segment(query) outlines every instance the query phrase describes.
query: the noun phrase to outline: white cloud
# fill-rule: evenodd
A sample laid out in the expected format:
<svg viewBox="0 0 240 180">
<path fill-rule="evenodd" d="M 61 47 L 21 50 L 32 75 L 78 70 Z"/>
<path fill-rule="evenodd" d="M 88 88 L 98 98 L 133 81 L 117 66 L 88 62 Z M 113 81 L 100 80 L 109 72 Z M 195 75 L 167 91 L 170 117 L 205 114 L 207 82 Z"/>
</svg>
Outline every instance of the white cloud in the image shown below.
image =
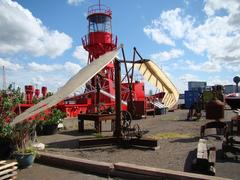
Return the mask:
<svg viewBox="0 0 240 180">
<path fill-rule="evenodd" d="M 149 56 L 153 59 L 161 61 L 166 61 L 171 59 L 178 58 L 184 55 L 184 51 L 179 49 L 173 49 L 169 51 L 158 52 L 160 53 L 155 53 Z"/>
<path fill-rule="evenodd" d="M 81 68 L 81 66 L 77 64 L 67 61 L 64 65 L 64 69 L 73 74 L 76 74 Z"/>
<path fill-rule="evenodd" d="M 147 26 L 143 29 L 146 35 L 153 40 L 159 44 L 164 44 L 172 46 L 175 46 L 175 42 L 171 39 L 174 38 L 183 38 L 184 36 L 191 27 L 194 22 L 194 19 L 190 16 L 182 17 L 183 11 L 179 8 L 175 8 L 177 9 L 162 12 L 159 18 L 153 20 L 151 24 Z"/>
<path fill-rule="evenodd" d="M 210 61 L 206 61 L 202 63 L 194 63 L 193 61 L 185 60 L 187 61 L 183 61 L 182 67 L 186 69 L 189 69 L 194 71 L 209 72 L 217 72 L 221 71 L 222 67 L 218 62 Z"/>
<path fill-rule="evenodd" d="M 21 65 L 14 63 L 9 60 L 5 60 L 1 58 L 0 59 L 0 67 L 4 66 L 5 68 L 11 70 L 16 71 L 23 68 Z"/>
<path fill-rule="evenodd" d="M 73 54 L 73 58 L 74 57 L 78 59 L 82 62 L 83 62 L 84 65 L 86 65 L 88 60 L 88 52 L 84 49 L 82 45 L 78 46 L 77 45 Z"/>
<path fill-rule="evenodd" d="M 199 79 L 196 75 L 190 74 L 186 74 L 182 75 L 180 78 L 179 76 L 179 80 L 181 80 L 185 83 L 183 84 L 186 84 L 190 81 L 199 81 Z"/>
<path fill-rule="evenodd" d="M 201 25 L 190 30 L 186 37 L 185 42 L 186 47 L 187 47 L 196 53 L 202 53 L 207 52 L 211 59 L 212 58 L 213 58 L 217 60 L 227 60 L 226 56 L 233 57 L 236 55 L 236 51 L 231 52 L 230 47 L 233 46 L 234 51 L 235 45 L 232 43 L 240 43 L 240 34 L 237 34 L 236 27 L 229 25 L 228 22 L 229 18 L 225 16 L 226 17 L 216 17 L 207 19 L 204 24 Z M 240 53 L 238 50 L 237 54 Z"/>
<path fill-rule="evenodd" d="M 86 0 L 68 0 L 67 3 L 74 6 L 77 6 L 85 1 Z"/>
<path fill-rule="evenodd" d="M 46 82 L 45 78 L 42 76 L 35 76 L 37 77 L 33 77 L 32 80 L 32 84 L 34 85 L 38 85 L 39 86 L 44 85 L 44 82 Z M 38 86 L 38 88 L 39 88 L 39 87 Z"/>
<path fill-rule="evenodd" d="M 211 86 L 216 85 L 222 85 L 233 84 L 233 82 L 229 80 L 224 79 L 221 77 L 216 75 L 214 76 L 210 76 L 207 81 L 207 84 Z"/>
<path fill-rule="evenodd" d="M 169 38 L 165 33 L 161 32 L 162 31 L 156 28 L 153 28 L 149 26 L 146 27 L 145 26 L 143 30 L 146 35 L 154 41 L 158 43 L 159 44 L 164 44 L 172 46 L 176 46 L 175 45 L 174 41 Z"/>
<path fill-rule="evenodd" d="M 235 63 L 240 63 L 240 48 L 239 50 L 240 42 L 240 0 L 231 0 L 227 1 L 223 0 L 205 0 L 204 12 L 208 15 L 205 20 L 198 24 L 195 23 L 196 19 L 188 15 L 184 15 L 184 11 L 178 8 L 171 10 L 162 12 L 159 18 L 153 20 L 150 26 L 147 26 L 150 33 L 153 29 L 156 32 L 162 33 L 170 39 L 182 40 L 183 45 L 195 53 L 206 57 L 206 61 L 202 63 L 188 64 L 194 70 L 199 70 L 207 72 L 219 72 L 222 68 L 223 64 L 227 68 L 237 69 L 230 64 Z M 225 10 L 226 13 L 218 14 L 217 11 L 220 10 Z"/>
<path fill-rule="evenodd" d="M 76 74 L 81 68 L 81 66 L 77 64 L 73 63 L 69 61 L 68 61 L 63 64 L 39 64 L 35 62 L 28 63 L 28 68 L 32 71 L 43 72 L 47 72 L 62 71 L 66 71 L 71 73 L 72 74 Z"/>
<path fill-rule="evenodd" d="M 191 28 L 194 21 L 194 19 L 189 16 L 183 17 L 183 11 L 179 8 L 175 8 L 177 9 L 167 11 L 163 11 L 159 19 L 154 20 L 154 23 L 161 27 L 169 32 L 172 37 L 179 38 L 183 38 L 187 31 Z"/>
<path fill-rule="evenodd" d="M 29 66 L 30 70 L 34 71 L 45 72 L 50 72 L 60 70 L 62 69 L 62 65 L 58 64 L 49 65 L 47 64 L 39 64 L 35 62 L 30 62 L 32 63 L 28 63 L 28 68 Z"/>
<path fill-rule="evenodd" d="M 185 93 L 183 92 L 187 89 L 188 85 L 188 82 L 191 81 L 200 81 L 199 77 L 193 74 L 192 74 L 186 73 L 188 74 L 183 74 L 183 75 L 179 77 L 173 76 L 173 81 L 175 85 L 178 89 L 178 91 L 181 93 Z"/>
<path fill-rule="evenodd" d="M 50 30 L 45 26 L 43 24 L 40 19 L 36 18 L 32 14 L 29 10 L 24 8 L 19 4 L 10 0 L 0 1 L 0 30 L 1 28 L 0 35 L 0 53 L 9 53 L 26 52 L 31 54 L 35 56 L 41 56 L 46 55 L 52 58 L 54 58 L 64 53 L 65 50 L 71 48 L 72 44 L 72 38 L 67 35 L 56 30 Z"/>
<path fill-rule="evenodd" d="M 228 11 L 228 13 L 232 14 L 237 12 L 238 10 L 239 4 L 239 0 L 226 0 L 228 1 L 224 0 L 205 0 L 206 4 L 205 2 L 204 10 L 205 12 L 208 16 L 212 16 L 214 15 L 216 11 L 223 9 L 224 9 Z"/>
</svg>

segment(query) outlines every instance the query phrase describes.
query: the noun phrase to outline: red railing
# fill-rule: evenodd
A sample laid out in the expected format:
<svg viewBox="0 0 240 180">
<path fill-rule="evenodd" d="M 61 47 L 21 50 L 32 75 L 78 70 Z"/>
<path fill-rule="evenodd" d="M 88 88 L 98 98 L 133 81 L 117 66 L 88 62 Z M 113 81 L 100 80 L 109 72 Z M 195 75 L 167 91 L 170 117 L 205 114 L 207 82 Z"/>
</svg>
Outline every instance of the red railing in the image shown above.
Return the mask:
<svg viewBox="0 0 240 180">
<path fill-rule="evenodd" d="M 86 36 L 82 37 L 82 45 L 85 46 L 86 46 L 90 45 L 89 36 L 90 35 L 84 35 Z M 117 40 L 118 40 L 116 35 L 112 35 L 114 34 L 111 35 L 112 39 L 111 43 L 115 45 L 116 47 L 117 45 Z"/>
<path fill-rule="evenodd" d="M 112 15 L 112 12 L 110 8 L 102 4 L 97 4 L 90 6 L 88 9 L 88 15 L 91 15 L 97 13 L 101 13 L 106 14 L 110 16 Z"/>
</svg>

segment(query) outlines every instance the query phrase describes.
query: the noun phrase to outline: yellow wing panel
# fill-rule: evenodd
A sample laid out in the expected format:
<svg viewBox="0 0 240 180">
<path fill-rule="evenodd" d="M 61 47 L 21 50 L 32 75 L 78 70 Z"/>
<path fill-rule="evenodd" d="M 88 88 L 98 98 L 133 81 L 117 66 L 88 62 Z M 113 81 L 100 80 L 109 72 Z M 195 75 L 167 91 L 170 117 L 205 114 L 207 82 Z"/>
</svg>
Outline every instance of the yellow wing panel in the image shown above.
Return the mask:
<svg viewBox="0 0 240 180">
<path fill-rule="evenodd" d="M 140 64 L 136 63 L 135 66 L 148 82 L 150 83 L 154 86 L 158 88 L 162 91 L 165 92 L 165 97 L 164 95 L 163 101 L 164 105 L 168 107 L 170 109 L 174 107 L 177 103 L 179 98 L 179 94 L 175 86 L 174 85 L 167 76 L 155 63 L 150 60 L 148 60 Z"/>
</svg>

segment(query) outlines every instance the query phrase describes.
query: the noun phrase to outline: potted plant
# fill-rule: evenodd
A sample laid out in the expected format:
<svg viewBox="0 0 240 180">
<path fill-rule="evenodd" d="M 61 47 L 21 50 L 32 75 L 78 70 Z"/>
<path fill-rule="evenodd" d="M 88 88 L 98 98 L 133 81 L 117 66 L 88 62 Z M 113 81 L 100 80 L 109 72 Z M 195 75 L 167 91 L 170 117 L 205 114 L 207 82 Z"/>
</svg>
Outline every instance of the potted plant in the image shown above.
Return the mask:
<svg viewBox="0 0 240 180">
<path fill-rule="evenodd" d="M 35 122 L 37 123 L 36 128 L 38 136 L 39 135 L 51 135 L 57 133 L 59 123 L 62 123 L 64 118 L 66 117 L 66 114 L 60 110 L 55 108 L 53 108 L 49 114 L 45 114 L 43 113 L 36 117 Z M 45 120 L 42 120 L 43 119 Z"/>
<path fill-rule="evenodd" d="M 9 158 L 11 154 L 13 151 L 13 145 L 11 137 L 12 133 L 12 129 L 10 125 L 9 124 L 2 121 L 0 121 L 0 159 L 5 159 Z"/>
<path fill-rule="evenodd" d="M 13 137 L 13 141 L 16 146 L 16 150 L 14 153 L 14 155 L 18 163 L 19 168 L 24 168 L 31 167 L 33 163 L 37 152 L 36 148 L 32 147 L 31 142 L 33 136 L 35 132 L 35 125 L 33 122 L 27 121 L 23 121 L 25 122 L 20 123 L 15 126 L 13 130 L 14 134 Z"/>
<path fill-rule="evenodd" d="M 44 135 L 43 128 L 44 121 L 46 118 L 47 117 L 45 113 L 42 112 L 40 113 L 37 115 L 36 114 L 34 121 L 33 119 L 33 123 L 35 123 L 36 129 L 36 134 L 39 136 Z"/>
<path fill-rule="evenodd" d="M 9 123 L 14 118 L 16 114 L 15 115 L 14 109 L 18 103 L 22 103 L 23 101 L 23 95 L 20 90 L 20 88 L 15 89 L 11 84 L 10 84 L 8 88 L 5 90 L 1 90 L 0 93 L 0 159 L 6 159 L 10 156 L 13 151 L 13 146 L 12 138 L 13 130 Z"/>
</svg>

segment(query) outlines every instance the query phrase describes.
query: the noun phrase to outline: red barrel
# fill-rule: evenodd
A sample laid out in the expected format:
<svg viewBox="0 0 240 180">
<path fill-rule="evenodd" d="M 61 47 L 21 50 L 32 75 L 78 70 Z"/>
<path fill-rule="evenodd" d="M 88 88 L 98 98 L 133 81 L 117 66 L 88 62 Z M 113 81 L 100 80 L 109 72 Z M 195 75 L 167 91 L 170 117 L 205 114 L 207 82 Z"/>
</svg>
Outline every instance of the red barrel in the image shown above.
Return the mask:
<svg viewBox="0 0 240 180">
<path fill-rule="evenodd" d="M 26 99 L 26 103 L 28 104 L 32 104 L 33 95 L 34 91 L 34 86 L 30 85 L 26 85 L 25 87 Z"/>
<path fill-rule="evenodd" d="M 42 93 L 43 97 L 46 97 L 47 93 L 47 87 L 43 86 L 42 89 Z"/>
<path fill-rule="evenodd" d="M 35 96 L 37 99 L 38 97 L 39 99 L 40 91 L 39 89 L 35 89 Z"/>
</svg>

